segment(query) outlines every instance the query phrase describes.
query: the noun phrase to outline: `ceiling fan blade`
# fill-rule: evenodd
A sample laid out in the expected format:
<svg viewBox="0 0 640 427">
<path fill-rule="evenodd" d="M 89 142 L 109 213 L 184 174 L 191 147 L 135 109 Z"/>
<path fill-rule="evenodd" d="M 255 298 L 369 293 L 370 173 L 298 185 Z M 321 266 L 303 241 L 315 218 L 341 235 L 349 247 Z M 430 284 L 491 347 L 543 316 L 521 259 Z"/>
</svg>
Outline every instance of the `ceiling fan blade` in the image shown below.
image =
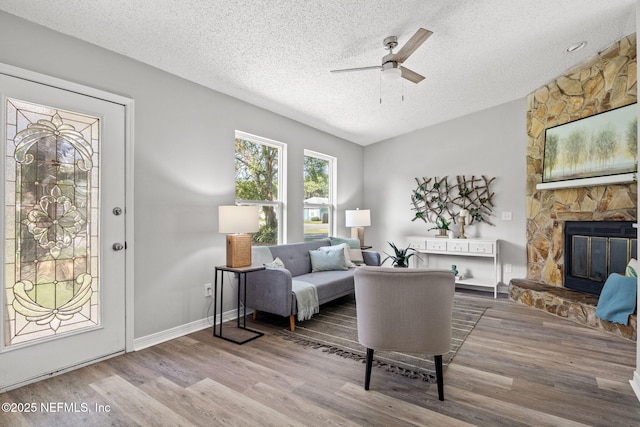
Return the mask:
<svg viewBox="0 0 640 427">
<path fill-rule="evenodd" d="M 402 66 L 401 65 L 400 69 L 402 73 L 401 76 L 406 79 L 414 83 L 418 83 L 422 81 L 425 77 L 409 69 Z"/>
<path fill-rule="evenodd" d="M 368 67 L 362 67 L 352 68 L 342 69 L 332 70 L 329 72 L 334 73 L 349 72 L 354 71 L 373 70 L 375 69 L 380 70 L 382 66 L 370 66 Z"/>
<path fill-rule="evenodd" d="M 419 47 L 434 33 L 423 28 L 420 28 L 395 55 L 395 59 L 398 63 L 402 63 Z"/>
</svg>

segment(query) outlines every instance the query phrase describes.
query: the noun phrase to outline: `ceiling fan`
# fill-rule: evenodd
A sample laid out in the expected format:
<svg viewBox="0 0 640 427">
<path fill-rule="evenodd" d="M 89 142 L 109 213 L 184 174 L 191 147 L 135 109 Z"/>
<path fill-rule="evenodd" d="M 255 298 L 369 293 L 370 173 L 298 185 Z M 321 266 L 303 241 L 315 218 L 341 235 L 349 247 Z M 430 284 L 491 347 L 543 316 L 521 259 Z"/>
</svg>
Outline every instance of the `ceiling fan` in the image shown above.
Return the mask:
<svg viewBox="0 0 640 427">
<path fill-rule="evenodd" d="M 373 66 L 331 70 L 332 73 L 372 70 L 381 70 L 383 78 L 397 79 L 401 77 L 417 84 L 425 77 L 405 67 L 401 66 L 417 48 L 421 46 L 433 33 L 421 27 L 396 54 L 392 50 L 398 46 L 397 36 L 389 36 L 384 39 L 383 44 L 390 53 L 382 57 L 382 64 L 379 66 Z"/>
</svg>

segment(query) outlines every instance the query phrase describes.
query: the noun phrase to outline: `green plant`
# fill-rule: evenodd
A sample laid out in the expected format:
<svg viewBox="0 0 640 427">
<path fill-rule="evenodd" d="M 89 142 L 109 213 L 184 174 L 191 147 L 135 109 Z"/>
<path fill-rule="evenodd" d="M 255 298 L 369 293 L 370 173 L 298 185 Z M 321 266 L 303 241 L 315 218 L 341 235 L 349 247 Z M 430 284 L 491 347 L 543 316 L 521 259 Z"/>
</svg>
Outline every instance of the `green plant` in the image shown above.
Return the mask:
<svg viewBox="0 0 640 427">
<path fill-rule="evenodd" d="M 435 230 L 443 230 L 448 231 L 450 226 L 451 222 L 446 220 L 444 217 L 438 217 L 436 220 L 435 226 L 429 229 L 428 231 Z"/>
<path fill-rule="evenodd" d="M 415 249 L 411 247 L 403 248 L 398 248 L 394 243 L 388 242 L 394 251 L 393 255 L 383 252 L 388 256 L 382 261 L 382 265 L 388 259 L 392 259 L 392 265 L 399 267 L 408 267 L 408 260 L 413 256 L 418 257 Z M 413 251 L 413 253 L 409 252 Z"/>
</svg>

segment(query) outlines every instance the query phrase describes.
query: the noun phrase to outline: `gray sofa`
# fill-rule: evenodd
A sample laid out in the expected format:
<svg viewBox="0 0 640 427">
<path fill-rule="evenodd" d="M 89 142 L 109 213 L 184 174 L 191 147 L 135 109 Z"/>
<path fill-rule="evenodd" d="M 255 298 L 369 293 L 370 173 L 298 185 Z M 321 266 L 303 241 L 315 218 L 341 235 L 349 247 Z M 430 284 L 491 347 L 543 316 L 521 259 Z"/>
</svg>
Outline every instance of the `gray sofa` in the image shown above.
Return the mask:
<svg viewBox="0 0 640 427">
<path fill-rule="evenodd" d="M 246 277 L 247 295 L 246 306 L 254 309 L 254 320 L 260 311 L 290 317 L 290 329 L 294 331 L 296 316 L 298 310 L 296 297 L 292 289 L 292 280 L 299 280 L 315 285 L 320 305 L 354 292 L 354 273 L 355 269 L 312 272 L 311 258 L 308 251 L 331 245 L 329 238 L 310 242 L 286 244 L 259 248 L 254 248 L 261 251 L 257 257 L 255 249 L 253 258 L 255 264 L 266 262 L 265 253 L 270 255 L 272 260 L 278 258 L 284 263 L 285 268 L 274 268 L 268 267 L 264 270 L 248 273 Z M 380 254 L 374 251 L 362 251 L 362 257 L 366 265 L 380 265 Z"/>
</svg>

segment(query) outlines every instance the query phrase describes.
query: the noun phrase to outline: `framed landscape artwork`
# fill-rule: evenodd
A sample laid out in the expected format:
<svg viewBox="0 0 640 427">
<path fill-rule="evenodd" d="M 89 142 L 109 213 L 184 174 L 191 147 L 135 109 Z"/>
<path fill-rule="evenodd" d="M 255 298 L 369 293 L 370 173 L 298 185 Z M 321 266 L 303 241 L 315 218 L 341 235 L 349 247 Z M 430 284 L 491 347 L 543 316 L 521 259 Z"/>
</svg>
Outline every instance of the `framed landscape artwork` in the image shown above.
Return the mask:
<svg viewBox="0 0 640 427">
<path fill-rule="evenodd" d="M 543 166 L 543 183 L 547 183 L 580 179 L 627 174 L 637 172 L 637 103 L 629 105 L 571 122 L 546 129 Z"/>
</svg>

